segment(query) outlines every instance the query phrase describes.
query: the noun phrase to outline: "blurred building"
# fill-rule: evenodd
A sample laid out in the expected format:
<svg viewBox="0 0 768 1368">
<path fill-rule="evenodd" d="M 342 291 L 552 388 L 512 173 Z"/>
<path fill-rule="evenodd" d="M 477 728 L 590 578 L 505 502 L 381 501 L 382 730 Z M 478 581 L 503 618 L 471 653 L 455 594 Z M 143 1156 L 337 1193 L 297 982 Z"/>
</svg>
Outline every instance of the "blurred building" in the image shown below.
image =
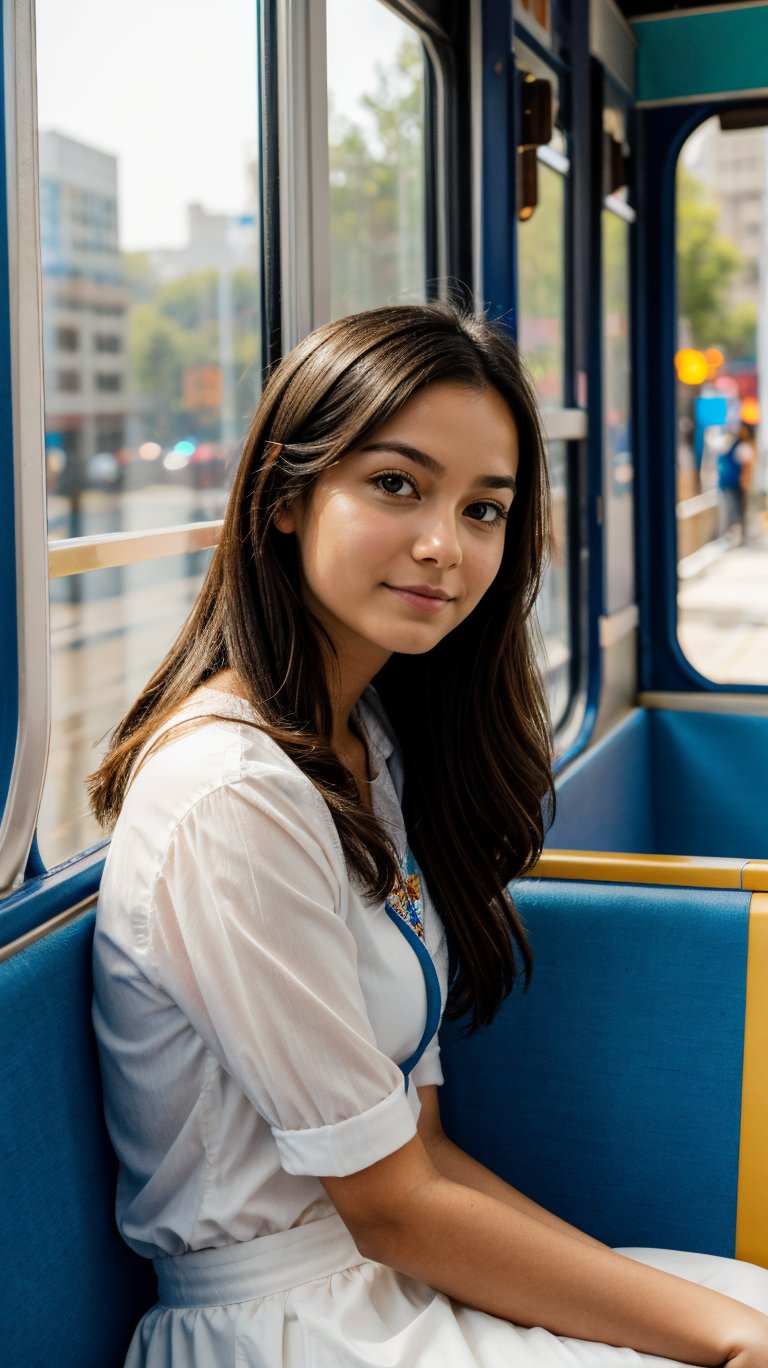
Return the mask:
<svg viewBox="0 0 768 1368">
<path fill-rule="evenodd" d="M 191 274 L 213 270 L 230 274 L 238 270 L 256 271 L 259 247 L 257 217 L 253 212 L 235 215 L 210 212 L 197 202 L 187 206 L 188 241 L 184 247 L 151 249 L 148 255 L 154 278 L 162 284 Z"/>
<path fill-rule="evenodd" d="M 119 477 L 116 455 L 124 445 L 128 398 L 127 323 L 129 296 L 123 283 L 118 234 L 118 158 L 53 131 L 40 133 L 40 180 L 46 422 L 46 442 L 52 479 L 76 504 L 80 490 L 88 483 L 106 483 Z"/>
<path fill-rule="evenodd" d="M 731 293 L 734 301 L 754 299 L 760 273 L 760 259 L 763 249 L 765 195 L 766 191 L 766 142 L 768 131 L 763 127 L 722 131 L 718 119 L 714 118 L 702 125 L 697 139 L 691 138 L 691 152 L 685 159 L 688 169 L 706 184 L 706 198 L 717 206 L 719 213 L 719 231 L 731 240 L 745 260 L 745 267 L 734 282 Z"/>
</svg>

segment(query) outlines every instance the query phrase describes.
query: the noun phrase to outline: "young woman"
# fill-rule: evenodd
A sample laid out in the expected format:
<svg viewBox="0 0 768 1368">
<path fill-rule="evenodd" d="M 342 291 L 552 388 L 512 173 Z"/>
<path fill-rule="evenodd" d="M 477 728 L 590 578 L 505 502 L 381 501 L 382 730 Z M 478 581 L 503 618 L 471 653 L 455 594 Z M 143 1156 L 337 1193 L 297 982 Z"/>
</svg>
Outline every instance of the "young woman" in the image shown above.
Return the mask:
<svg viewBox="0 0 768 1368">
<path fill-rule="evenodd" d="M 101 1050 L 108 1122 L 120 1163 L 117 1218 L 126 1241 L 155 1262 L 160 1300 L 138 1326 L 127 1360 L 131 1368 L 300 1368 L 448 1368 L 624 1364 L 639 1353 L 706 1365 L 768 1368 L 768 1272 L 730 1260 L 650 1251 L 614 1252 L 543 1210 L 458 1150 L 441 1132 L 437 1088 L 442 1080 L 436 1031 L 443 1008 L 488 1022 L 531 954 L 505 887 L 538 855 L 551 780 L 545 708 L 528 629 L 547 540 L 548 485 L 534 398 L 513 347 L 501 330 L 438 305 L 379 309 L 320 328 L 273 373 L 248 435 L 218 546 L 197 604 L 170 653 L 118 729 L 91 787 L 96 814 L 116 825 L 101 888 L 95 948 L 95 1022 Z"/>
</svg>

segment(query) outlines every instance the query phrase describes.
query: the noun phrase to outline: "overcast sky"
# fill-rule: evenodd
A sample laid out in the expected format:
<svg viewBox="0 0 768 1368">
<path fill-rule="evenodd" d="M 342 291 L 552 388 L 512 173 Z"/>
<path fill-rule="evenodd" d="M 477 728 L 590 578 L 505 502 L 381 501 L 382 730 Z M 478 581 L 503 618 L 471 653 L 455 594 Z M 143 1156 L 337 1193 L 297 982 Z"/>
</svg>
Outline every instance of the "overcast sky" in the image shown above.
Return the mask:
<svg viewBox="0 0 768 1368">
<path fill-rule="evenodd" d="M 118 156 L 120 241 L 124 250 L 183 245 L 186 240 L 186 204 L 199 201 L 211 212 L 241 213 L 255 208 L 246 168 L 256 155 L 257 126 L 255 0 L 37 0 L 38 112 L 40 129 L 51 129 Z M 338 111 L 353 114 L 361 93 L 372 86 L 374 64 L 398 45 L 405 26 L 376 0 L 328 0 L 329 66 Z"/>
</svg>

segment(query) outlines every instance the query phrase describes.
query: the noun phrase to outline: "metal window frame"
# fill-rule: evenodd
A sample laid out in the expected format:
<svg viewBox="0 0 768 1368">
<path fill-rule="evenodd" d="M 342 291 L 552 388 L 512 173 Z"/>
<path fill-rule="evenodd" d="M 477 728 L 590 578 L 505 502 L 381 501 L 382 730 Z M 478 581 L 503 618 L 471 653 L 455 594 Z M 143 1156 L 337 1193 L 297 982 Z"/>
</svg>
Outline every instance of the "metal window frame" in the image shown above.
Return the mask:
<svg viewBox="0 0 768 1368">
<path fill-rule="evenodd" d="M 3 57 L 6 133 L 9 286 L 10 310 L 17 633 L 18 719 L 13 767 L 0 826 L 0 895 L 13 890 L 22 882 L 32 846 L 44 782 L 50 735 L 50 674 L 46 553 L 47 519 L 44 451 L 42 330 L 34 0 L 15 0 L 3 6 Z"/>
<path fill-rule="evenodd" d="M 272 272 L 279 268 L 279 286 L 266 282 L 264 295 L 280 293 L 280 354 L 285 354 L 314 328 L 329 320 L 331 308 L 330 235 L 330 207 L 327 80 L 327 0 L 274 0 L 274 59 L 281 76 L 272 102 L 276 104 L 276 157 L 279 181 L 279 250 L 271 253 Z M 425 132 L 435 140 L 427 149 L 428 198 L 435 203 L 427 247 L 427 295 L 447 294 L 449 273 L 457 252 L 445 210 L 457 176 L 452 153 L 453 117 L 447 91 L 447 67 L 450 49 L 445 32 L 417 4 L 407 0 L 377 0 L 417 31 L 431 66 L 426 90 L 432 106 L 425 120 Z"/>
</svg>

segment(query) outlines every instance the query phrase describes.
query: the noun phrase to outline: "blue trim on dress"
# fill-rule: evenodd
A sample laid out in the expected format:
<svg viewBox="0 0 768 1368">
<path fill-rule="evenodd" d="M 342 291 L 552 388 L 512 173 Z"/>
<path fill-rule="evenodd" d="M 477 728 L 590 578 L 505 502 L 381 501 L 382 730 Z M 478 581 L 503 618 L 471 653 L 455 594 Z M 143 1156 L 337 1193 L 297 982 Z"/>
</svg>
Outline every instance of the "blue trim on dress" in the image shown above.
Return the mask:
<svg viewBox="0 0 768 1368">
<path fill-rule="evenodd" d="M 413 919 L 410 914 L 408 919 L 387 900 L 384 905 L 387 914 L 415 951 L 424 976 L 427 1000 L 426 1024 L 420 1041 L 415 1051 L 399 1065 L 404 1077 L 407 1092 L 410 1074 L 416 1066 L 436 1033 L 440 1023 L 442 1003 L 439 981 L 433 961 L 424 941 L 410 923 Z M 406 877 L 418 873 L 422 889 L 423 881 L 411 851 L 407 850 L 404 862 Z M 417 915 L 416 922 L 420 925 Z"/>
</svg>

